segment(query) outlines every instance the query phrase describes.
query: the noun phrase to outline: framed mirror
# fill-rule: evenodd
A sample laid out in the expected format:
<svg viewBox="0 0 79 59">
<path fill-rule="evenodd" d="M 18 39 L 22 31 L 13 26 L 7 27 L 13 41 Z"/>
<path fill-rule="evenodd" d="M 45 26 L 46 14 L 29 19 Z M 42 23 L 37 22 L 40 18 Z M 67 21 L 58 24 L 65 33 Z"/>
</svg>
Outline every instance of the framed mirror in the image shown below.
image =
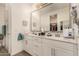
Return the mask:
<svg viewBox="0 0 79 59">
<path fill-rule="evenodd" d="M 56 31 L 62 32 L 60 31 L 64 32 L 63 31 L 66 26 L 69 27 L 70 26 L 69 22 L 70 24 L 70 4 L 68 3 L 52 3 L 50 4 L 49 4 L 46 6 L 42 8 L 40 8 L 36 10 L 34 10 L 31 14 L 31 31 L 41 31 L 42 30 L 46 32 L 46 31 L 51 32 L 49 31 L 54 32 L 58 32 Z M 65 22 L 66 20 L 66 24 Z"/>
</svg>

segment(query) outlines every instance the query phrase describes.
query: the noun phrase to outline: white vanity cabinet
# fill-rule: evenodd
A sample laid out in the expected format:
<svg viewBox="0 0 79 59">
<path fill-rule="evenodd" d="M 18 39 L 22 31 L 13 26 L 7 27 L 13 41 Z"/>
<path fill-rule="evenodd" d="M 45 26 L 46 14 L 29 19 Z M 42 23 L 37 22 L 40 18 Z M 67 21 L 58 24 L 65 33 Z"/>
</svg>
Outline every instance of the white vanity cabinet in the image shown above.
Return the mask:
<svg viewBox="0 0 79 59">
<path fill-rule="evenodd" d="M 76 47 L 76 44 L 75 43 L 71 43 L 63 41 L 60 40 L 60 37 L 58 41 L 56 38 L 56 41 L 54 37 L 54 39 L 52 38 L 53 39 L 43 37 L 39 36 L 41 37 L 35 36 L 27 36 L 26 40 L 24 40 L 24 44 L 25 42 L 24 46 L 24 50 L 31 54 L 31 55 L 38 56 L 70 56 L 77 55 L 77 54 L 73 52 L 77 51 L 75 47 Z M 26 41 L 27 39 L 27 43 Z"/>
<path fill-rule="evenodd" d="M 71 43 L 63 42 L 59 41 L 55 41 L 51 39 L 52 40 L 48 39 L 50 40 L 46 39 L 44 40 L 43 41 L 43 55 L 46 56 L 73 56 L 74 54 L 74 49 L 76 49 L 72 46 L 75 46 Z"/>
</svg>

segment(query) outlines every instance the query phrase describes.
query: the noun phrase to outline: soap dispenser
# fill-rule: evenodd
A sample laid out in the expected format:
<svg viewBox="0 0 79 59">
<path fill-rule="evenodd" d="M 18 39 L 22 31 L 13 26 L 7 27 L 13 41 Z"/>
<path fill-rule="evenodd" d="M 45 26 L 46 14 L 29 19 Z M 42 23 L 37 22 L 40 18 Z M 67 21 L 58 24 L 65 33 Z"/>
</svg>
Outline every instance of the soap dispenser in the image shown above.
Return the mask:
<svg viewBox="0 0 79 59">
<path fill-rule="evenodd" d="M 45 35 L 45 32 L 43 26 L 41 29 L 41 35 Z"/>
</svg>

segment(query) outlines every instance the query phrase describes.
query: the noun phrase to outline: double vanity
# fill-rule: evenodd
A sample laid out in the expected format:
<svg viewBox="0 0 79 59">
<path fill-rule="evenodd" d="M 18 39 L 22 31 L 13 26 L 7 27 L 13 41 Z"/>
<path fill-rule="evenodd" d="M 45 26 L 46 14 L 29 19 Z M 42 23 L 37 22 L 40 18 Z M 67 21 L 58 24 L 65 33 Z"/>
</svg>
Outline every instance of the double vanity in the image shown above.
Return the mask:
<svg viewBox="0 0 79 59">
<path fill-rule="evenodd" d="M 76 40 L 69 38 L 71 39 L 62 37 L 48 36 L 40 36 L 32 34 L 25 34 L 24 45 L 24 50 L 32 55 L 37 56 L 72 56 L 77 55 L 77 51 L 78 53 L 77 49 L 77 45 Z"/>
</svg>

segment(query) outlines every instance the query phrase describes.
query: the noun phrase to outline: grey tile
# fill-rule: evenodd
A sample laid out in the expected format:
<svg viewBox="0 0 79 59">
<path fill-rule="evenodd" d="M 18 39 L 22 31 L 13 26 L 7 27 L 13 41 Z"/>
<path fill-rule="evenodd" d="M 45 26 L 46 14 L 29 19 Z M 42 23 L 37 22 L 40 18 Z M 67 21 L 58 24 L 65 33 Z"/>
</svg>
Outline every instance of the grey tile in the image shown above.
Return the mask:
<svg viewBox="0 0 79 59">
<path fill-rule="evenodd" d="M 19 53 L 13 56 L 32 56 L 30 54 L 25 51 L 23 51 Z"/>
</svg>

